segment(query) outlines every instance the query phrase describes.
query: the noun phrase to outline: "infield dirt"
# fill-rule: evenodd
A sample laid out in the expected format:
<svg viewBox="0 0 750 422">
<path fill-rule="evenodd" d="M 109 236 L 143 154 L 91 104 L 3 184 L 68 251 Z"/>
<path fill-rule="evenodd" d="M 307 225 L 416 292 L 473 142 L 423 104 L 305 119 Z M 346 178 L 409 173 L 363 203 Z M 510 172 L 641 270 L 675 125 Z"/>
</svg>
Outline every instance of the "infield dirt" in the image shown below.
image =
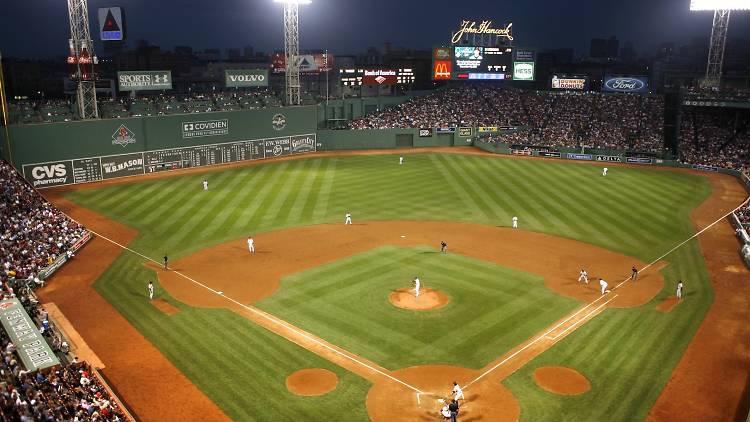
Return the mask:
<svg viewBox="0 0 750 422">
<path fill-rule="evenodd" d="M 66 264 L 40 293 L 42 300 L 55 302 L 107 366 L 105 374 L 132 410 L 144 420 L 186 420 L 197 413 L 207 420 L 227 420 L 225 415 L 90 286 L 122 251 L 120 247 L 95 237 L 71 263 Z M 722 222 L 704 234 L 700 240 L 716 296 L 715 302 L 649 416 L 650 420 L 725 420 L 743 412 L 738 407 L 750 365 L 750 327 L 745 322 L 750 319 L 750 285 L 746 281 L 750 275 L 736 252 L 738 246 L 730 225 Z M 691 215 L 695 226 L 700 229 L 743 201 L 746 192 L 743 187 L 731 176 L 699 173 L 710 179 L 713 189 L 711 197 Z M 60 196 L 59 192 L 78 188 L 67 187 L 62 189 L 44 191 L 45 196 L 58 207 L 88 227 L 125 245 L 136 236 L 135 231 L 71 203 Z M 599 294 L 591 287 L 587 289 L 575 282 L 577 267 L 572 274 L 567 270 L 557 278 L 561 282 L 547 286 L 563 295 L 587 301 Z M 624 288 L 610 306 L 637 306 L 649 300 L 660 290 L 627 294 Z M 436 377 L 434 388 L 447 390 L 451 386 L 442 387 L 445 379 L 457 374 L 451 370 L 420 366 L 420 378 Z M 261 286 L 260 291 L 238 292 L 246 304 L 271 294 L 277 285 Z M 380 379 L 373 389 L 392 383 L 382 374 L 368 370 L 355 363 L 357 370 L 341 365 L 369 379 Z M 204 290 L 196 303 L 188 297 L 180 299 L 198 306 L 225 306 L 218 297 L 209 299 Z M 614 280 L 627 275 L 627 269 L 637 262 L 625 257 L 625 261 L 616 262 Z M 283 274 L 304 270 L 292 259 L 286 269 L 278 268 Z M 439 152 L 466 153 L 462 149 L 425 149 L 418 152 Z M 378 405 L 371 403 L 368 394 L 368 411 L 379 420 Z M 525 363 L 526 359 L 520 359 L 516 365 L 506 365 L 503 376 Z M 588 270 L 593 278 L 607 273 L 608 268 L 592 269 Z M 515 399 L 510 395 L 507 417 L 513 417 Z M 436 233 L 416 244 L 433 244 L 437 238 Z M 264 239 L 257 239 L 260 250 L 273 247 Z M 431 417 L 433 410 L 424 408 L 419 418 Z M 411 377 L 406 368 L 396 375 L 406 380 Z M 319 354 L 314 348 L 331 351 L 315 344 L 304 346 Z M 508 353 L 510 356 L 528 346 L 521 345 Z M 451 240 L 451 252 L 456 252 L 457 241 Z M 489 368 L 506 361 L 506 357 L 490 364 Z M 538 261 L 535 269 L 529 272 L 540 274 Z M 239 241 L 234 248 L 245 251 Z M 395 151 L 378 151 L 369 153 L 383 154 Z M 132 181 L 120 180 L 109 183 L 128 183 Z M 164 388 L 164 380 L 169 380 L 169 389 Z M 171 177 L 185 172 L 157 176 Z M 102 186 L 98 184 L 83 186 L 87 188 Z M 504 393 L 496 388 L 491 394 Z M 499 159 L 520 159 L 514 158 L 495 156 Z M 374 246 L 365 244 L 362 251 Z M 570 262 L 572 268 L 580 262 Z"/>
</svg>

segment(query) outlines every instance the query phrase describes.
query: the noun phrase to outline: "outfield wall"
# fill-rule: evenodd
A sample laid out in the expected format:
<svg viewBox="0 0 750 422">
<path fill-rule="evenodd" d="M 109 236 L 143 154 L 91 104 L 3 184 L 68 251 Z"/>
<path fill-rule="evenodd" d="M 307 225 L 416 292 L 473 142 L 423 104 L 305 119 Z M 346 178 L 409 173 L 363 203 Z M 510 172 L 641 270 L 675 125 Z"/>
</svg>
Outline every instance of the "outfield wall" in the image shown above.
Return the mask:
<svg viewBox="0 0 750 422">
<path fill-rule="evenodd" d="M 174 169 L 210 165 L 303 153 L 316 150 L 317 106 L 303 107 L 272 108 L 256 110 L 98 120 L 61 123 L 10 126 L 12 164 L 37 188 L 93 181 Z"/>
<path fill-rule="evenodd" d="M 430 129 L 430 136 L 420 136 L 420 129 L 365 129 L 361 130 L 318 130 L 318 150 L 353 150 L 428 147 L 443 147 L 471 145 L 471 137 L 461 137 L 458 132 L 448 133 L 438 133 L 435 129 Z"/>
</svg>

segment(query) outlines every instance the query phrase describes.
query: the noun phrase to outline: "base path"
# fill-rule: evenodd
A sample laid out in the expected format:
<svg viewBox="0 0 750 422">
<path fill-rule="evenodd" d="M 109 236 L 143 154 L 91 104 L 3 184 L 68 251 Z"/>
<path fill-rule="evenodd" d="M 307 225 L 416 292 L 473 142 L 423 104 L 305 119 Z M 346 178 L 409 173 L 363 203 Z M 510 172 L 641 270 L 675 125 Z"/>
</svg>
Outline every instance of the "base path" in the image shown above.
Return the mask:
<svg viewBox="0 0 750 422">
<path fill-rule="evenodd" d="M 699 236 L 700 246 L 707 265 L 715 296 L 714 302 L 648 417 L 648 421 L 678 421 L 693 420 L 707 421 L 746 420 L 749 406 L 743 402 L 743 395 L 749 390 L 747 385 L 750 368 L 750 279 L 750 273 L 738 253 L 739 246 L 732 226 L 725 220 Z M 713 191 L 711 197 L 693 212 L 691 217 L 696 228 L 702 228 L 736 207 L 748 196 L 745 188 L 732 176 L 712 174 L 709 177 Z"/>
<path fill-rule="evenodd" d="M 140 420 L 192 420 L 197 414 L 205 421 L 228 421 L 228 417 L 180 371 L 113 308 L 91 285 L 112 263 L 124 251 L 119 247 L 96 236 L 76 254 L 75 258 L 55 273 L 53 280 L 37 292 L 42 302 L 54 302 L 104 364 L 106 368 L 101 371 L 126 405 Z M 57 207 L 87 226 L 123 244 L 127 244 L 137 235 L 135 231 L 86 209 L 78 207 L 62 198 L 47 196 Z"/>
</svg>

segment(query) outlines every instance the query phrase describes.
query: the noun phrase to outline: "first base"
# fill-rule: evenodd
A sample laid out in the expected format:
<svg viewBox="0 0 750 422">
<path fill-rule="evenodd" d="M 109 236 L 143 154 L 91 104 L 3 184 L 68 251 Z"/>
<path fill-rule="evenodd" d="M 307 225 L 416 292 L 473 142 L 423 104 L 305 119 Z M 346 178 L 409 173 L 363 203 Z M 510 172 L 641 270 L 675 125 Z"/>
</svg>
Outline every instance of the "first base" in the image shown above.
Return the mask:
<svg viewBox="0 0 750 422">
<path fill-rule="evenodd" d="M 403 238 L 407 237 L 404 235 L 399 236 L 402 238 Z"/>
</svg>

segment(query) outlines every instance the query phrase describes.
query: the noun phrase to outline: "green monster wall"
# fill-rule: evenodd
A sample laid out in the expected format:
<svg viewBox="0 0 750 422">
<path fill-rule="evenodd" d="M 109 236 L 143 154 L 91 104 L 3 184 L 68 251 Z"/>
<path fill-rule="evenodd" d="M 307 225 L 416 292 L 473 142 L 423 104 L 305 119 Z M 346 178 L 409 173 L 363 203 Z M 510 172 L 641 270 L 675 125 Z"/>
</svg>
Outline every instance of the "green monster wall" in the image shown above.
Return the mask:
<svg viewBox="0 0 750 422">
<path fill-rule="evenodd" d="M 25 164 L 48 162 L 61 160 L 121 154 L 191 146 L 315 133 L 317 129 L 317 106 L 260 109 L 261 110 L 115 119 L 61 123 L 11 126 L 10 130 L 12 163 L 19 169 Z M 198 122 L 222 122 L 220 130 L 196 137 L 196 130 L 184 131 L 186 125 L 193 124 L 194 128 Z M 8 151 L 3 151 L 4 155 L 9 156 Z"/>
</svg>

